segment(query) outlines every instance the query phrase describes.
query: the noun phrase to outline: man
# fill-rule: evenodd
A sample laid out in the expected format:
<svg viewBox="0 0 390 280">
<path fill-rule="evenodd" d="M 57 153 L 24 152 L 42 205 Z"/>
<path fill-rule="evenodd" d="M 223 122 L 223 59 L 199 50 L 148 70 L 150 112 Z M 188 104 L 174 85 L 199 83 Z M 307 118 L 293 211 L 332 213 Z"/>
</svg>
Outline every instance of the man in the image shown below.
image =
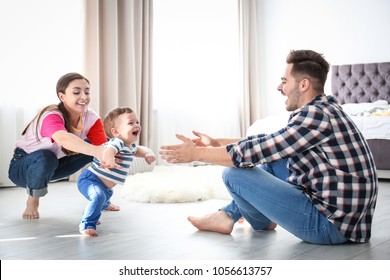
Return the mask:
<svg viewBox="0 0 390 280">
<path fill-rule="evenodd" d="M 197 139 L 192 140 L 180 135 L 176 136 L 184 143 L 161 147 L 160 155 L 169 163 L 180 163 L 200 161 L 228 166 L 223 173 L 223 180 L 233 199 L 232 203 L 214 213 L 200 218 L 189 217 L 190 222 L 199 229 L 229 234 L 233 230 L 234 224 L 242 217 L 246 219 L 254 230 L 274 229 L 277 224 L 304 241 L 316 244 L 340 244 L 350 241 L 359 243 L 368 242 L 370 238 L 372 221 L 376 203 L 378 182 L 373 157 L 365 140 L 354 124 L 342 110 L 333 97 L 324 94 L 324 87 L 329 69 L 329 65 L 322 55 L 310 50 L 297 50 L 289 53 L 285 72 L 277 89 L 286 97 L 286 110 L 291 112 L 287 126 L 269 135 L 262 134 L 251 136 L 236 142 L 228 139 L 214 139 L 206 135 L 196 132 Z"/>
</svg>

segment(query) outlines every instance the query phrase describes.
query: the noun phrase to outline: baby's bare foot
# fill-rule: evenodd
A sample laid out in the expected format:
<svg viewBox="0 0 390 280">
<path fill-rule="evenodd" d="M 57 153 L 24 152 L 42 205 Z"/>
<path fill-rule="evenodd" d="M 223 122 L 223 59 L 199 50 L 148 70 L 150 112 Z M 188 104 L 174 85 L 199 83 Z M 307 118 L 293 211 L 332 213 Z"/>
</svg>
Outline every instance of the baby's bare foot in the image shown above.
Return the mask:
<svg viewBox="0 0 390 280">
<path fill-rule="evenodd" d="M 93 228 L 90 228 L 80 231 L 81 234 L 91 236 L 98 236 L 98 235 L 96 231 L 97 230 L 91 229 Z"/>
<path fill-rule="evenodd" d="M 23 218 L 26 219 L 38 219 L 39 217 L 38 206 L 39 208 L 39 197 L 35 197 L 29 196 L 28 197 L 26 204 L 26 208 L 23 214 Z"/>
<path fill-rule="evenodd" d="M 191 217 L 193 216 L 188 217 L 188 219 L 192 224 L 194 226 L 200 230 L 218 232 L 218 233 L 229 234 L 232 232 L 234 226 L 234 222 L 233 220 L 229 215 L 222 211 L 220 211 L 201 217 Z"/>
<path fill-rule="evenodd" d="M 105 210 L 110 211 L 119 211 L 120 209 L 121 208 L 117 205 L 115 205 L 111 203 L 110 204 Z"/>
</svg>

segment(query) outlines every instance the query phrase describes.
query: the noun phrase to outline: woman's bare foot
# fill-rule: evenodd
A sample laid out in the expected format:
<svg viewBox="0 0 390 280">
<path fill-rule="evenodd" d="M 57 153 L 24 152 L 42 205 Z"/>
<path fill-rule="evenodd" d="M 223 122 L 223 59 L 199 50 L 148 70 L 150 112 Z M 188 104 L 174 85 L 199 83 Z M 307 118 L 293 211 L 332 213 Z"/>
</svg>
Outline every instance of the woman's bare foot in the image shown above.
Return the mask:
<svg viewBox="0 0 390 280">
<path fill-rule="evenodd" d="M 229 234 L 232 232 L 234 226 L 234 222 L 232 218 L 225 212 L 221 211 L 217 211 L 217 212 L 201 217 L 191 217 L 193 216 L 188 217 L 188 219 L 192 224 L 194 226 L 200 230 L 218 232 L 218 233 Z"/>
<path fill-rule="evenodd" d="M 110 204 L 105 210 L 110 211 L 119 211 L 120 209 L 120 207 L 111 203 Z"/>
<path fill-rule="evenodd" d="M 26 208 L 23 214 L 23 218 L 26 219 L 38 219 L 39 217 L 38 206 L 39 208 L 39 197 L 35 197 L 29 196 L 28 197 L 26 204 Z"/>
<path fill-rule="evenodd" d="M 91 228 L 88 228 L 82 231 L 80 231 L 81 234 L 91 236 L 98 236 L 97 232 L 95 232 L 97 231 Z"/>
</svg>

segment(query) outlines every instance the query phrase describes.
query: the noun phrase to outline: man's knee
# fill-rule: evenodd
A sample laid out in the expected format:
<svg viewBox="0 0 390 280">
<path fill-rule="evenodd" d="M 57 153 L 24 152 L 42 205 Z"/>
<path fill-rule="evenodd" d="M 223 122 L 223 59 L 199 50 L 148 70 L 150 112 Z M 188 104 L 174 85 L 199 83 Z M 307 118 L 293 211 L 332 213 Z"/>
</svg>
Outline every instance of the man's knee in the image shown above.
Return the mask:
<svg viewBox="0 0 390 280">
<path fill-rule="evenodd" d="M 223 169 L 222 174 L 222 178 L 225 183 L 229 181 L 229 178 L 233 177 L 233 174 L 236 168 L 231 167 L 227 167 Z"/>
</svg>

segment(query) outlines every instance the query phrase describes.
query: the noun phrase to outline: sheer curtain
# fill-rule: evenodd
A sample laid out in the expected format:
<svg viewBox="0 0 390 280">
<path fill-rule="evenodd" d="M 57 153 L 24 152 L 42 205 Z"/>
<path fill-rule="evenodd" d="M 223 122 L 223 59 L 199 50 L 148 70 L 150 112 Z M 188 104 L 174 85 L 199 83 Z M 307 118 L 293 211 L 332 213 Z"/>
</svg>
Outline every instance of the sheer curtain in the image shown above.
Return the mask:
<svg viewBox="0 0 390 280">
<path fill-rule="evenodd" d="M 151 132 L 152 123 L 151 116 L 152 99 L 151 94 L 151 68 L 152 58 L 151 54 L 152 24 L 152 0 L 85 0 L 86 23 L 85 28 L 85 58 L 86 74 L 94 88 L 93 105 L 98 108 L 99 113 L 102 117 L 110 110 L 119 106 L 128 106 L 136 111 L 143 129 L 140 139 L 139 144 L 148 146 L 152 145 Z"/>
<path fill-rule="evenodd" d="M 39 109 L 49 104 L 58 103 L 56 92 L 56 84 L 59 77 L 67 72 L 83 72 L 83 0 L 37 0 L 33 1 L 27 0 L 19 0 L 17 1 L 0 1 L 0 33 L 2 37 L 0 47 L 0 154 L 0 186 L 12 186 L 13 184 L 8 178 L 8 166 L 14 150 L 16 140 L 20 137 L 22 130 L 35 115 Z"/>
<path fill-rule="evenodd" d="M 240 49 L 243 91 L 241 91 L 240 106 L 240 122 L 241 134 L 245 135 L 246 129 L 255 121 L 263 116 L 262 104 L 267 104 L 265 98 L 263 83 L 261 81 L 261 63 L 264 59 L 262 56 L 262 34 L 260 12 L 262 8 L 262 1 L 252 0 L 239 0 L 239 18 L 240 40 Z"/>
<path fill-rule="evenodd" d="M 155 151 L 162 145 L 178 143 L 174 133 L 179 133 L 191 137 L 193 129 L 216 137 L 240 137 L 239 120 L 240 64 L 239 55 L 239 43 L 238 10 L 237 0 L 165 0 L 154 2 L 153 61 L 154 121 Z"/>
</svg>

